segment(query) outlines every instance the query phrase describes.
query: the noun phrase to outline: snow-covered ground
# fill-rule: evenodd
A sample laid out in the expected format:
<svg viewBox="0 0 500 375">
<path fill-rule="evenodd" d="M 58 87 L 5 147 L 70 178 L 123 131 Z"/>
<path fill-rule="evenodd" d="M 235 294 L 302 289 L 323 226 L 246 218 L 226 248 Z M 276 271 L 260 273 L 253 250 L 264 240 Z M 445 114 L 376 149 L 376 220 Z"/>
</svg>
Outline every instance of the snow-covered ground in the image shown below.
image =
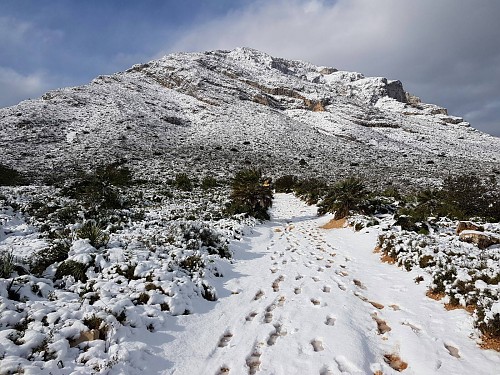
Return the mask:
<svg viewBox="0 0 500 375">
<path fill-rule="evenodd" d="M 406 272 L 399 268 L 380 262 L 379 255 L 373 253 L 378 234 L 375 229 L 356 232 L 349 228 L 328 230 L 319 228 L 332 217 L 317 217 L 315 207 L 306 205 L 291 195 L 276 194 L 271 221 L 257 227 L 241 241 L 233 245 L 234 263 L 222 271 L 225 277 L 217 279 L 218 302 L 197 299 L 194 314 L 171 317 L 162 329 L 153 332 L 137 330 L 121 343 L 116 365 L 110 370 L 110 374 L 255 374 L 387 374 L 396 373 L 389 363 L 408 374 L 496 374 L 500 366 L 500 354 L 490 350 L 482 350 L 477 346 L 471 317 L 463 310 L 445 311 L 443 304 L 425 297 L 429 278 L 418 271 Z M 415 276 L 424 276 L 424 282 L 415 284 Z"/>
</svg>

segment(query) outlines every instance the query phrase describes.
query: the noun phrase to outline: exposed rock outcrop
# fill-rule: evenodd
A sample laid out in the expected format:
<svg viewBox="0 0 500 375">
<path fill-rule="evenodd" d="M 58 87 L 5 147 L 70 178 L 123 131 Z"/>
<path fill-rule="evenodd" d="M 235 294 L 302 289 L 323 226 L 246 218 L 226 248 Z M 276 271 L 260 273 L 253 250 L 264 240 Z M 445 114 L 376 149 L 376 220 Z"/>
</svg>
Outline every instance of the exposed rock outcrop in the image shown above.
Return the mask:
<svg viewBox="0 0 500 375">
<path fill-rule="evenodd" d="M 464 242 L 476 244 L 480 249 L 484 249 L 489 247 L 493 245 L 500 244 L 500 237 L 492 233 L 484 232 L 469 230 L 465 230 L 460 233 L 459 239 Z"/>
</svg>

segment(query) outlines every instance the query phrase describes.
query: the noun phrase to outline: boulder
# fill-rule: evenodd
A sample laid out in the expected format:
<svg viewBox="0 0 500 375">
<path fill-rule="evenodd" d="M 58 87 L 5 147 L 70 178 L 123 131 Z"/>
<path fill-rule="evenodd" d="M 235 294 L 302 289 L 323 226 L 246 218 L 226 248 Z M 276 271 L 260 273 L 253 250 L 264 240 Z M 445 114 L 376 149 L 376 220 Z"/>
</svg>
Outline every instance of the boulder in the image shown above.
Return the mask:
<svg viewBox="0 0 500 375">
<path fill-rule="evenodd" d="M 459 221 L 456 229 L 456 233 L 457 235 L 461 233 L 462 231 L 467 230 L 478 231 L 483 232 L 484 230 L 484 228 L 478 224 L 474 223 L 470 221 Z"/>
<path fill-rule="evenodd" d="M 463 230 L 459 236 L 460 241 L 476 244 L 480 249 L 484 249 L 496 244 L 500 244 L 500 236 L 490 233 L 478 231 L 470 230 Z"/>
</svg>

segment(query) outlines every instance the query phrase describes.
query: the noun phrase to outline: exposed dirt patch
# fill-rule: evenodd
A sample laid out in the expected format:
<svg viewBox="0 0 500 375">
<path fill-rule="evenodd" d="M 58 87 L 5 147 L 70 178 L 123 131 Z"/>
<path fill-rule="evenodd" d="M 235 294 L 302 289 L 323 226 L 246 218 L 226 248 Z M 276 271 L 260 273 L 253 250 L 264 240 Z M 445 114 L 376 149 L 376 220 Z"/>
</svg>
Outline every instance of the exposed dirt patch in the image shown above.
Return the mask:
<svg viewBox="0 0 500 375">
<path fill-rule="evenodd" d="M 373 251 L 373 253 L 380 253 L 382 249 L 380 246 L 376 246 Z"/>
<path fill-rule="evenodd" d="M 377 302 L 372 301 L 368 301 L 371 305 L 378 309 L 384 309 L 384 305 Z"/>
<path fill-rule="evenodd" d="M 396 259 L 393 257 L 387 254 L 383 254 L 380 259 L 383 263 L 394 264 L 396 263 Z"/>
<path fill-rule="evenodd" d="M 385 354 L 384 357 L 385 362 L 392 368 L 397 371 L 400 372 L 404 370 L 408 367 L 408 364 L 401 359 L 397 354 Z"/>
<path fill-rule="evenodd" d="M 371 316 L 376 323 L 377 325 L 378 333 L 382 335 L 383 334 L 392 330 L 390 326 L 388 326 L 386 322 L 378 317 L 376 314 L 372 314 Z"/>
<path fill-rule="evenodd" d="M 426 296 L 437 301 L 441 300 L 445 295 L 444 293 L 440 292 L 435 292 L 431 290 L 429 290 L 426 292 Z"/>
<path fill-rule="evenodd" d="M 476 308 L 476 306 L 474 305 L 466 305 L 468 306 L 457 305 L 449 303 L 445 303 L 444 305 L 445 309 L 449 311 L 458 309 L 462 309 L 466 311 L 470 314 L 472 314 Z"/>
<path fill-rule="evenodd" d="M 327 223 L 320 227 L 320 228 L 325 229 L 336 229 L 343 228 L 347 226 L 347 219 L 345 218 L 341 218 L 343 219 L 336 219 L 338 220 L 333 219 L 331 220 Z"/>
</svg>

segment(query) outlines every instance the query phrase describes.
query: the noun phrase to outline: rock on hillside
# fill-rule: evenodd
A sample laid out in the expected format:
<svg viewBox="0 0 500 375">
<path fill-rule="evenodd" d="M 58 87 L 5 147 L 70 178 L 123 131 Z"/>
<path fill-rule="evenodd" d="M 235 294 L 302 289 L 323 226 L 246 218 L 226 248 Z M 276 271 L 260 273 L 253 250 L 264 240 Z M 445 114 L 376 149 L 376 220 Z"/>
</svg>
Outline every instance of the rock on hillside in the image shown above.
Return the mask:
<svg viewBox="0 0 500 375">
<path fill-rule="evenodd" d="M 87 85 L 50 91 L 38 99 L 25 101 L 13 107 L 0 109 L 0 147 L 2 151 L 2 163 L 36 176 L 70 170 L 76 166 L 85 167 L 106 161 L 124 159 L 144 178 L 155 180 L 163 178 L 166 172 L 185 171 L 196 174 L 209 170 L 214 174 L 224 175 L 245 165 L 258 165 L 271 174 L 321 175 L 332 178 L 353 174 L 365 175 L 369 178 L 402 183 L 434 183 L 444 174 L 471 171 L 490 174 L 500 170 L 500 139 L 477 131 L 461 118 L 448 115 L 445 108 L 420 102 L 418 98 L 405 92 L 401 82 L 323 67 L 304 62 L 275 58 L 253 49 L 239 48 L 231 51 L 216 51 L 172 54 L 109 76 L 99 76 Z"/>
</svg>

